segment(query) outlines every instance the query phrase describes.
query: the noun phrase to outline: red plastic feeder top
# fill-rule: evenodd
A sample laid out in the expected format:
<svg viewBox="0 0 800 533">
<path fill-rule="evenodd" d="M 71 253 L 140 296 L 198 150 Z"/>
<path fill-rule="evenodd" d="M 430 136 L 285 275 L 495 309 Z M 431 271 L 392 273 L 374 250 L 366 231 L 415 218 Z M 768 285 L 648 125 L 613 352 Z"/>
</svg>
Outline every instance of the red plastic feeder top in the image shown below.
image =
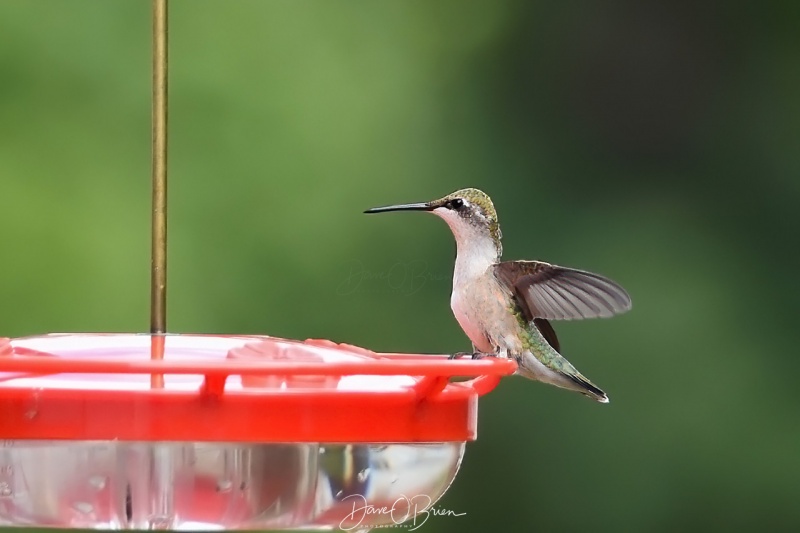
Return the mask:
<svg viewBox="0 0 800 533">
<path fill-rule="evenodd" d="M 70 440 L 288 442 L 366 443 L 466 441 L 476 439 L 477 397 L 493 389 L 503 375 L 513 374 L 517 364 L 507 359 L 449 360 L 444 356 L 397 354 L 378 354 L 358 347 L 321 340 L 293 341 L 263 336 L 147 335 L 117 334 L 56 334 L 16 339 L 0 339 L 0 434 L 5 439 Z M 473 378 L 459 383 L 450 380 L 455 376 Z"/>
</svg>

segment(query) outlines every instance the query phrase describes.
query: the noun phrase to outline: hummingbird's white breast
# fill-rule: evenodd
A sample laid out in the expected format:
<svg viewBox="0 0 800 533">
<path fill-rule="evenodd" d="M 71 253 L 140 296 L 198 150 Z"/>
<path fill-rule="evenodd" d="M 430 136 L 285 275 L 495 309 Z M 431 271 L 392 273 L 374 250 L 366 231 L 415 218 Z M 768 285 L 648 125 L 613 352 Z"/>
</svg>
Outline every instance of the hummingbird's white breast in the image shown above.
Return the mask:
<svg viewBox="0 0 800 533">
<path fill-rule="evenodd" d="M 520 353 L 522 346 L 519 334 L 520 327 L 511 309 L 511 293 L 494 275 L 493 265 L 499 260 L 500 251 L 497 243 L 490 234 L 488 227 L 469 223 L 452 211 L 440 208 L 433 211 L 438 215 L 450 226 L 456 240 L 457 250 L 453 281 L 453 291 L 451 297 L 451 308 L 457 321 L 472 342 L 475 348 L 481 352 L 504 356 Z"/>
<path fill-rule="evenodd" d="M 511 295 L 494 277 L 492 269 L 487 269 L 484 274 L 464 283 L 455 284 L 451 298 L 451 308 L 459 324 L 479 352 L 506 356 L 518 354 L 524 349 L 520 337 L 520 325 L 511 310 Z"/>
<path fill-rule="evenodd" d="M 512 297 L 510 291 L 495 277 L 493 268 L 495 261 L 487 255 L 475 255 L 476 249 L 472 248 L 464 257 L 460 250 L 456 261 L 451 299 L 451 308 L 458 323 L 479 351 L 503 356 L 519 353 L 522 349 L 519 324 L 511 309 L 512 305 Z"/>
<path fill-rule="evenodd" d="M 458 291 L 454 289 L 451 298 L 451 308 L 457 321 L 462 329 L 472 342 L 475 350 L 485 353 L 494 353 L 494 348 L 491 344 L 484 330 L 480 325 L 479 321 L 474 319 L 468 311 L 462 297 Z"/>
</svg>

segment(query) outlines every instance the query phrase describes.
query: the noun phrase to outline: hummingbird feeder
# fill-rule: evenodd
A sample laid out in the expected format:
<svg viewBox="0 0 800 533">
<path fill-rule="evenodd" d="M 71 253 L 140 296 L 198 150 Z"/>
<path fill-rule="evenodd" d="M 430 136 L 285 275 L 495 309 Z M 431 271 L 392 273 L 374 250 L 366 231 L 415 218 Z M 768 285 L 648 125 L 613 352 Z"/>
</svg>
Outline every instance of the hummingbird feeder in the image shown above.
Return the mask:
<svg viewBox="0 0 800 533">
<path fill-rule="evenodd" d="M 153 0 L 153 223 L 151 332 L 147 334 L 57 334 L 0 340 L 0 526 L 120 529 L 365 529 L 401 523 L 428 509 L 446 491 L 458 470 L 466 442 L 476 439 L 478 397 L 492 390 L 503 376 L 515 372 L 516 364 L 508 359 L 448 360 L 446 356 L 377 353 L 358 347 L 321 340 L 294 341 L 265 336 L 180 335 L 166 333 L 166 189 L 167 1 Z M 391 511 L 368 514 L 367 508 Z"/>
</svg>

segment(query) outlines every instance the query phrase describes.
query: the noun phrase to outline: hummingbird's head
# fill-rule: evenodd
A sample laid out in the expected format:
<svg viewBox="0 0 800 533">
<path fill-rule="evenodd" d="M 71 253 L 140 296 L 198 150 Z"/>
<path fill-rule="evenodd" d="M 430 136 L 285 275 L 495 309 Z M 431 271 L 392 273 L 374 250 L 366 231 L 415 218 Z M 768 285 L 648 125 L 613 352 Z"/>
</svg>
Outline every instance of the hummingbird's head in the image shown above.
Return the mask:
<svg viewBox="0 0 800 533">
<path fill-rule="evenodd" d="M 466 188 L 454 192 L 439 199 L 424 203 L 404 204 L 368 209 L 365 213 L 377 213 L 390 211 L 409 210 L 429 211 L 437 215 L 447 223 L 454 235 L 460 250 L 474 249 L 479 250 L 486 248 L 493 249 L 496 256 L 494 260 L 499 259 L 502 252 L 501 240 L 502 236 L 494 206 L 489 196 L 479 189 L 471 188 Z"/>
</svg>

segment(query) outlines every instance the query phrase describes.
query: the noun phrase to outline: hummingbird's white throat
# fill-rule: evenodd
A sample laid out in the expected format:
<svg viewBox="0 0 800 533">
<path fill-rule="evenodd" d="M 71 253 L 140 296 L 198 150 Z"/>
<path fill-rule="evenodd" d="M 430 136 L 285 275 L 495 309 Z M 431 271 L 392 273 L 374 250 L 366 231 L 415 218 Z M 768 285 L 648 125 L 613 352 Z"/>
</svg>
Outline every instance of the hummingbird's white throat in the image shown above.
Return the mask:
<svg viewBox="0 0 800 533">
<path fill-rule="evenodd" d="M 450 228 L 456 240 L 457 252 L 454 276 L 454 284 L 479 276 L 499 260 L 501 253 L 489 230 L 488 225 L 470 222 L 458 213 L 450 209 L 440 207 L 431 211 L 444 220 Z"/>
</svg>

